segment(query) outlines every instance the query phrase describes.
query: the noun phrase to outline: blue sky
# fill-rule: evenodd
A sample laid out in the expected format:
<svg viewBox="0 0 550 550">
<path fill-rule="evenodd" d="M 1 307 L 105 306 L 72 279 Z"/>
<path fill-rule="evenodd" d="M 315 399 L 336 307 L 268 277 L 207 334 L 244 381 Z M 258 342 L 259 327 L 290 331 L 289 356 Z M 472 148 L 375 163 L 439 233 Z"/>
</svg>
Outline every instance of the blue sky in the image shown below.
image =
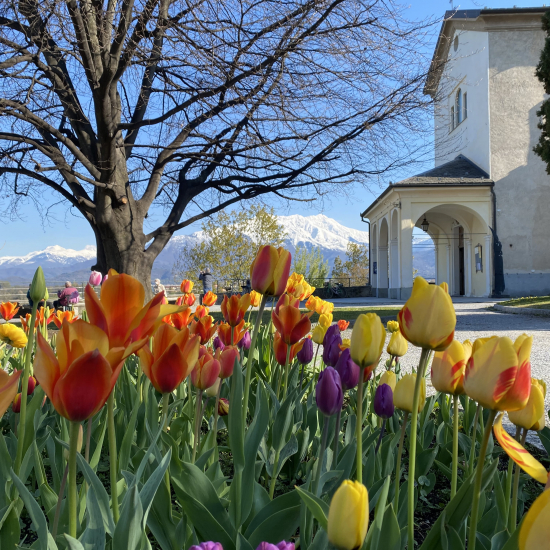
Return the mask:
<svg viewBox="0 0 550 550">
<path fill-rule="evenodd" d="M 21 209 L 20 214 L 21 220 L 0 225 L 0 256 L 23 255 L 36 250 L 40 250 L 52 245 L 58 245 L 79 250 L 95 242 L 92 230 L 84 219 L 71 213 L 62 203 L 49 209 L 46 219 L 42 219 L 30 205 Z M 346 226 L 362 230 L 367 228 L 361 221 L 359 215 L 376 197 L 387 183 L 384 178 L 378 183 L 374 183 L 368 190 L 359 185 L 349 189 L 348 197 L 340 195 L 331 198 L 324 198 L 322 202 L 317 201 L 308 207 L 304 203 L 274 204 L 279 214 L 294 214 L 311 215 L 321 212 Z M 412 0 L 408 5 L 408 19 L 421 19 L 433 16 L 442 17 L 445 11 L 451 8 L 451 3 L 444 0 Z M 487 7 L 494 8 L 541 6 L 544 2 L 515 0 L 467 0 L 463 2 L 453 4 L 453 8 L 476 9 Z M 200 223 L 185 229 L 180 233 L 191 233 L 200 228 Z M 429 150 L 424 169 L 430 168 L 433 163 Z M 415 165 L 405 176 L 420 172 L 419 166 Z M 434 46 L 439 26 L 433 28 L 432 38 Z M 50 203 L 47 196 L 45 202 Z"/>
</svg>

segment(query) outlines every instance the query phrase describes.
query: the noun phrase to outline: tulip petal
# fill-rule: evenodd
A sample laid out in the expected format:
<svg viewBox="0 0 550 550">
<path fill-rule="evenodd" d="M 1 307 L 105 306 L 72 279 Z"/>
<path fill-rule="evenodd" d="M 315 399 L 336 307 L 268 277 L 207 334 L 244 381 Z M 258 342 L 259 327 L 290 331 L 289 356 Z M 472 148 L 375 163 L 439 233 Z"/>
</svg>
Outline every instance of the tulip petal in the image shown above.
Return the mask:
<svg viewBox="0 0 550 550">
<path fill-rule="evenodd" d="M 541 549 L 545 547 L 550 539 L 550 491 L 546 490 L 534 501 L 523 520 L 519 536 L 519 550 L 532 550 Z"/>
<path fill-rule="evenodd" d="M 187 363 L 182 353 L 177 344 L 172 344 L 152 366 L 151 369 L 152 376 L 151 381 L 156 389 L 161 393 L 171 393 L 183 380 L 187 371 Z"/>
<path fill-rule="evenodd" d="M 83 421 L 94 415 L 105 403 L 112 389 L 112 368 L 105 358 L 100 354 L 97 349 L 81 356 L 73 362 L 59 379 L 54 388 L 54 393 L 52 401 L 59 413 L 66 418 L 73 421 Z"/>
<path fill-rule="evenodd" d="M 90 323 L 100 328 L 109 335 L 109 329 L 107 319 L 100 301 L 94 289 L 88 284 L 85 290 L 85 302 L 86 312 L 89 319 Z"/>
<path fill-rule="evenodd" d="M 2 417 L 14 399 L 18 391 L 18 382 L 23 370 L 15 371 L 10 375 L 2 369 L 0 369 L 2 375 L 0 381 L 0 417 Z"/>
<path fill-rule="evenodd" d="M 495 423 L 493 428 L 495 436 L 501 446 L 512 460 L 529 475 L 541 483 L 546 484 L 548 477 L 548 473 L 543 465 L 537 460 L 518 442 L 506 432 L 502 425 L 503 414 L 500 414 Z"/>
<path fill-rule="evenodd" d="M 60 375 L 60 369 L 58 361 L 52 349 L 40 332 L 38 330 L 37 335 L 37 349 L 33 365 L 34 375 L 42 387 L 46 395 L 53 401 L 54 388 Z"/>
<path fill-rule="evenodd" d="M 250 276 L 252 288 L 261 294 L 265 294 L 268 289 L 269 291 L 273 281 L 273 275 L 279 260 L 279 255 L 274 247 L 270 246 L 261 246 L 251 267 Z"/>
</svg>

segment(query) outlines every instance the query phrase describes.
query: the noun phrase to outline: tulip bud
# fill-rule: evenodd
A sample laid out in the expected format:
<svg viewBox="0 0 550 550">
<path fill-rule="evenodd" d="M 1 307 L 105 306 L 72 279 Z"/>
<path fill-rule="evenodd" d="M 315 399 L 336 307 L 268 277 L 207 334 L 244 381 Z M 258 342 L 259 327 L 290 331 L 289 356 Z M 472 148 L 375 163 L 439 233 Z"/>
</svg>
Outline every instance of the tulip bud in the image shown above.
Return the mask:
<svg viewBox="0 0 550 550">
<path fill-rule="evenodd" d="M 192 281 L 186 279 L 181 282 L 180 287 L 181 292 L 185 294 L 189 294 L 192 292 L 194 284 Z"/>
<path fill-rule="evenodd" d="M 218 359 L 220 351 L 216 351 L 216 357 L 214 357 L 208 352 L 202 354 L 196 364 L 195 367 L 191 373 L 191 380 L 194 386 L 200 390 L 204 390 L 214 385 L 219 376 L 221 367 Z"/>
<path fill-rule="evenodd" d="M 56 348 L 57 334 L 54 332 L 51 337 L 50 340 L 50 344 L 53 349 L 55 349 Z"/>
<path fill-rule="evenodd" d="M 408 344 L 406 340 L 400 332 L 396 331 L 391 334 L 390 340 L 387 347 L 387 351 L 389 355 L 396 357 L 400 357 L 404 356 L 407 352 L 408 348 Z"/>
<path fill-rule="evenodd" d="M 28 395 L 32 395 L 35 389 L 37 382 L 34 376 L 30 375 L 28 381 Z"/>
<path fill-rule="evenodd" d="M 399 323 L 396 321 L 391 320 L 387 322 L 387 328 L 388 332 L 393 333 L 399 331 Z"/>
<path fill-rule="evenodd" d="M 386 331 L 378 315 L 371 313 L 359 315 L 354 325 L 351 338 L 351 346 L 350 348 L 352 360 L 362 368 L 366 368 L 370 370 L 375 369 L 381 356 L 386 336 Z"/>
<path fill-rule="evenodd" d="M 83 443 L 83 428 L 81 423 L 79 426 L 79 430 L 77 442 L 77 454 L 81 452 L 82 447 Z M 67 462 L 69 459 L 69 450 L 65 448 L 63 450 L 64 457 Z"/>
<path fill-rule="evenodd" d="M 304 365 L 308 364 L 312 361 L 313 357 L 313 343 L 311 338 L 305 338 L 303 344 L 302 348 L 297 354 L 297 359 L 300 364 Z"/>
<path fill-rule="evenodd" d="M 329 508 L 327 533 L 329 542 L 339 550 L 354 550 L 362 546 L 366 536 L 369 520 L 369 506 L 367 489 L 363 484 L 356 481 L 345 480 L 334 494 Z"/>
<path fill-rule="evenodd" d="M 414 392 L 416 382 L 417 374 L 407 374 L 396 384 L 393 396 L 393 402 L 395 407 L 406 412 L 412 412 Z M 424 406 L 426 397 L 426 385 L 424 377 L 421 382 L 420 395 L 418 407 L 418 413 L 422 410 Z"/>
<path fill-rule="evenodd" d="M 219 388 L 222 381 L 219 377 L 214 384 L 205 390 L 206 395 L 209 397 L 216 397 L 218 393 Z"/>
<path fill-rule="evenodd" d="M 89 283 L 90 285 L 95 287 L 100 285 L 102 281 L 102 275 L 100 272 L 96 271 L 92 271 L 89 278 Z"/>
<path fill-rule="evenodd" d="M 389 385 L 393 393 L 394 390 L 395 391 L 396 382 L 397 382 L 396 376 L 394 372 L 390 371 L 385 371 L 381 376 L 379 381 L 379 385 L 385 384 Z"/>
<path fill-rule="evenodd" d="M 333 367 L 335 366 L 339 358 L 341 350 L 340 349 L 340 345 L 342 344 L 342 340 L 339 334 L 333 336 L 332 340 L 328 340 L 325 336 L 325 343 L 323 349 L 323 360 L 325 365 Z M 337 329 L 337 325 L 332 325 L 336 326 Z"/>
<path fill-rule="evenodd" d="M 213 346 L 214 350 L 221 349 L 222 351 L 225 347 L 225 346 L 221 340 L 217 335 L 213 340 Z"/>
<path fill-rule="evenodd" d="M 224 398 L 220 398 L 218 406 L 218 415 L 221 416 L 227 416 L 229 412 L 229 403 L 228 399 Z"/>
<path fill-rule="evenodd" d="M 238 349 L 234 346 L 226 346 L 224 350 L 219 354 L 220 369 L 219 378 L 224 379 L 229 377 L 232 375 L 234 367 L 236 361 L 239 361 L 240 355 Z"/>
<path fill-rule="evenodd" d="M 336 371 L 339 373 L 343 390 L 346 391 L 356 387 L 359 381 L 360 374 L 360 369 L 358 365 L 354 363 L 351 357 L 349 349 L 344 349 L 341 353 L 339 358 L 335 366 Z"/>
<path fill-rule="evenodd" d="M 14 413 L 20 413 L 22 393 L 17 393 L 12 403 L 12 409 Z"/>
<path fill-rule="evenodd" d="M 329 326 L 326 331 L 325 334 L 323 341 L 323 345 L 326 346 L 330 342 L 331 342 L 334 337 L 338 337 L 340 340 L 340 344 L 341 342 L 341 338 L 340 331 L 337 324 L 334 324 Z"/>
<path fill-rule="evenodd" d="M 31 285 L 29 292 L 29 295 L 33 303 L 37 303 L 43 300 L 46 292 L 46 286 L 44 274 L 42 268 L 39 266 L 36 270 Z"/>
<path fill-rule="evenodd" d="M 520 410 L 508 412 L 508 418 L 512 423 L 527 430 L 539 430 L 543 428 L 545 424 L 545 398 L 546 388 L 536 379 L 532 378 L 529 398 L 526 406 Z M 539 427 L 541 418 L 543 419 L 542 427 Z"/>
<path fill-rule="evenodd" d="M 343 402 L 343 392 L 340 377 L 337 371 L 331 367 L 328 367 L 321 372 L 315 389 L 317 406 L 320 411 L 327 416 L 331 416 L 341 409 Z"/>
<path fill-rule="evenodd" d="M 193 545 L 188 549 L 191 550 L 223 550 L 223 545 L 222 547 L 221 543 L 209 541 L 207 542 L 203 542 L 197 545 Z"/>
<path fill-rule="evenodd" d="M 379 417 L 387 419 L 393 416 L 394 410 L 393 397 L 393 393 L 391 387 L 387 384 L 382 384 L 377 387 L 375 394 L 374 401 L 374 411 Z"/>
<path fill-rule="evenodd" d="M 49 292 L 47 288 L 47 286 L 45 292 L 44 297 L 44 301 L 47 301 L 49 298 Z"/>
<path fill-rule="evenodd" d="M 312 333 L 312 339 L 316 344 L 321 345 L 323 344 L 324 337 L 326 333 L 326 329 L 322 326 L 318 324 L 313 328 Z"/>
<path fill-rule="evenodd" d="M 260 247 L 250 269 L 250 277 L 252 289 L 261 294 L 272 296 L 279 296 L 284 293 L 289 275 L 291 260 L 291 253 L 284 249 L 268 245 Z"/>
<path fill-rule="evenodd" d="M 350 323 L 351 322 L 340 319 L 337 323 L 337 325 L 340 331 L 342 332 L 348 329 Z"/>
<path fill-rule="evenodd" d="M 247 330 L 244 334 L 242 339 L 237 344 L 240 349 L 249 350 L 251 345 L 251 339 L 250 332 Z"/>
</svg>

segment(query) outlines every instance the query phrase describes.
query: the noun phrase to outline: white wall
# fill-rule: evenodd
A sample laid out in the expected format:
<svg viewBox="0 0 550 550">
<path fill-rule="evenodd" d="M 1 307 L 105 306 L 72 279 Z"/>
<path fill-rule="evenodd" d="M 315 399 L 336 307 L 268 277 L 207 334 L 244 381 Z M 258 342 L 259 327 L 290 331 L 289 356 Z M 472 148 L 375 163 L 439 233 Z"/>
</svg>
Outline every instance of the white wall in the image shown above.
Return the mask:
<svg viewBox="0 0 550 550">
<path fill-rule="evenodd" d="M 483 31 L 460 30 L 455 32 L 450 48 L 450 60 L 446 66 L 440 82 L 434 120 L 435 142 L 435 165 L 438 166 L 453 159 L 459 154 L 463 154 L 490 174 L 490 146 L 488 72 L 489 68 L 488 33 Z M 467 118 L 452 131 L 450 111 L 455 102 L 455 96 L 458 88 L 463 92 L 467 92 L 468 102 Z M 454 36 L 458 36 L 458 50 L 454 51 Z"/>
</svg>

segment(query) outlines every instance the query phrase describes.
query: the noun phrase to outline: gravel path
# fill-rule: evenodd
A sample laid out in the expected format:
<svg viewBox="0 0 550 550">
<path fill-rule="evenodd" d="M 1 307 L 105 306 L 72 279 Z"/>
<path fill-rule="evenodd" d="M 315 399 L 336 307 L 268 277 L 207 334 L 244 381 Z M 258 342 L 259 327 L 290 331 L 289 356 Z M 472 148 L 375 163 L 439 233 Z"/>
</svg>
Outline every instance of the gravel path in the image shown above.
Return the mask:
<svg viewBox="0 0 550 550">
<path fill-rule="evenodd" d="M 517 314 L 498 313 L 487 309 L 494 304 L 479 302 L 474 303 L 456 302 L 455 306 L 457 317 L 457 323 L 455 338 L 461 341 L 468 339 L 473 342 L 477 338 L 495 335 L 500 336 L 508 336 L 513 340 L 523 332 L 534 337 L 531 356 L 532 376 L 544 380 L 549 388 L 546 397 L 546 410 L 550 409 L 550 318 L 525 316 Z M 420 349 L 409 345 L 409 352 L 400 360 L 402 370 L 410 372 L 412 368 L 417 366 L 420 358 Z M 527 440 L 532 443 L 541 446 L 539 438 L 533 432 L 529 432 Z M 510 433 L 515 434 L 515 429 L 505 417 L 504 425 Z M 427 394 L 434 393 L 428 377 L 427 382 Z M 352 335 L 350 329 L 343 335 L 348 338 Z M 384 350 L 382 363 L 389 357 Z M 548 417 L 546 417 L 547 425 L 550 425 Z M 389 340 L 388 334 L 386 345 Z"/>
</svg>

